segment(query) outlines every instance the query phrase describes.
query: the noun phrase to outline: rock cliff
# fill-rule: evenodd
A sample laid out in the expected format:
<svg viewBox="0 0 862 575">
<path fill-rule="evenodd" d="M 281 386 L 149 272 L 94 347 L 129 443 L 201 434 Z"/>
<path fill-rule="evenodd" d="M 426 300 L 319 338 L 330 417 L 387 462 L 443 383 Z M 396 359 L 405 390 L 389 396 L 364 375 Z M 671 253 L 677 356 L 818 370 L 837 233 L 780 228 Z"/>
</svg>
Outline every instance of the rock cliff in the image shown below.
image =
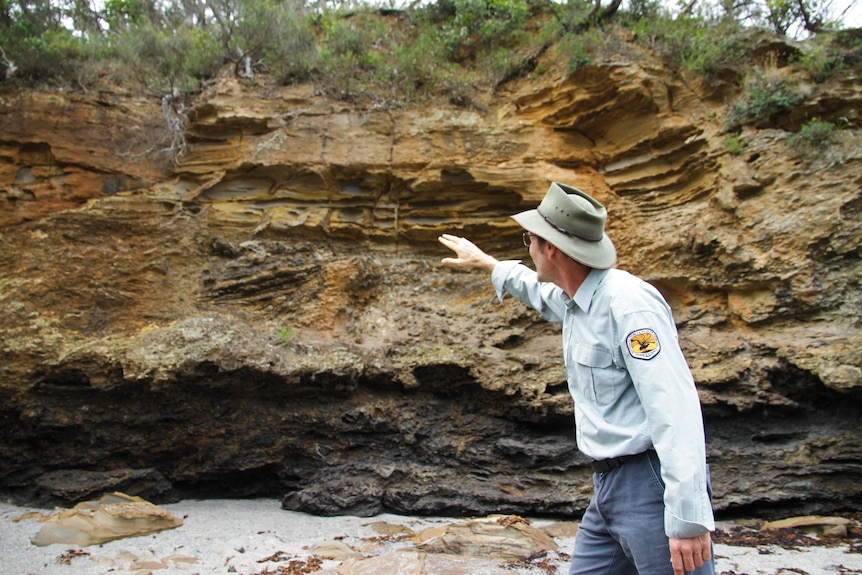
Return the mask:
<svg viewBox="0 0 862 575">
<path fill-rule="evenodd" d="M 9 91 L 0 94 L 0 494 L 9 499 L 47 504 L 79 501 L 112 489 L 163 501 L 185 497 L 283 495 L 284 507 L 319 514 L 579 514 L 592 490 L 585 457 L 577 451 L 556 328 L 511 299 L 498 303 L 486 276 L 439 266 L 446 252 L 435 240 L 442 231 L 465 235 L 499 258 L 528 258 L 510 214 L 535 206 L 553 180 L 588 189 L 610 209 L 609 230 L 621 256 L 618 265 L 656 284 L 671 304 L 704 407 L 716 509 L 721 513 L 825 512 L 858 507 L 862 498 L 860 280 L 862 157 L 859 64 L 827 84 L 812 84 L 804 103 L 745 128 L 743 152 L 729 153 L 722 127 L 743 79 L 732 75 L 721 82 L 677 75 L 645 62 L 615 62 L 561 73 L 548 51 L 549 73 L 505 85 L 479 109 L 441 105 L 379 110 L 325 99 L 306 86 L 264 88 L 226 77 L 195 98 L 181 124 L 160 102 L 132 96 Z M 847 126 L 816 153 L 789 144 L 804 122 L 813 117 Z M 175 163 L 160 152 L 179 141 L 186 147 Z M 777 72 L 798 77 L 802 71 L 789 64 Z"/>
</svg>

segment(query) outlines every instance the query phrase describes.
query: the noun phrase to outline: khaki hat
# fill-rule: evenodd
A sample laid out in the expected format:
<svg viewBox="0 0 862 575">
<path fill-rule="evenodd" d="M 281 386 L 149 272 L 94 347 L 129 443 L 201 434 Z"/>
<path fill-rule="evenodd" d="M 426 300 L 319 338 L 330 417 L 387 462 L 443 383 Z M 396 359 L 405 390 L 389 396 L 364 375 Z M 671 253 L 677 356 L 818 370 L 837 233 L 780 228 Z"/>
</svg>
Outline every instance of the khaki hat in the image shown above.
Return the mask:
<svg viewBox="0 0 862 575">
<path fill-rule="evenodd" d="M 616 251 L 611 239 L 603 232 L 607 214 L 605 207 L 581 190 L 567 185 L 554 182 L 551 186 L 537 209 L 529 210 L 512 216 L 524 229 L 547 240 L 563 252 L 575 260 L 592 268 L 605 269 L 612 267 L 616 260 Z"/>
</svg>

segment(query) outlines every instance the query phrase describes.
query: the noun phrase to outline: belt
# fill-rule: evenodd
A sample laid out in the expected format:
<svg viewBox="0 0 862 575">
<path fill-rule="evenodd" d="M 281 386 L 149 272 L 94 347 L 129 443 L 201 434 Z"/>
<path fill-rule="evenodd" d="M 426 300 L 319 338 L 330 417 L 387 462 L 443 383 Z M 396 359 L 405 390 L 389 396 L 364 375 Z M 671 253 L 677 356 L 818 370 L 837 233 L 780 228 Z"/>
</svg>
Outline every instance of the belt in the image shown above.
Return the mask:
<svg viewBox="0 0 862 575">
<path fill-rule="evenodd" d="M 618 457 L 599 460 L 594 460 L 589 463 L 595 473 L 601 474 L 621 466 L 625 463 L 634 459 L 643 456 L 650 451 L 655 451 L 651 449 L 640 453 L 631 455 L 626 455 Z"/>
</svg>

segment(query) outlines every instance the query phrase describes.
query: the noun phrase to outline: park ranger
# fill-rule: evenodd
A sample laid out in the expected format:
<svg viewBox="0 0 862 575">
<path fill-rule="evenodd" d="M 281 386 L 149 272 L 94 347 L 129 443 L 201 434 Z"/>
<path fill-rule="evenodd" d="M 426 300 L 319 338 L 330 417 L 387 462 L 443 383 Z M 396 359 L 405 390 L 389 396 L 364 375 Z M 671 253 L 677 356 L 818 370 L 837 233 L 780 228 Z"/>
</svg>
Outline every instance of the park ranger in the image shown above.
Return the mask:
<svg viewBox="0 0 862 575">
<path fill-rule="evenodd" d="M 569 575 L 682 575 L 684 571 L 704 575 L 715 573 L 710 533 L 714 527 L 702 415 L 696 387 L 680 346 L 670 307 L 656 288 L 627 272 L 612 267 L 617 259 L 614 245 L 604 230 L 608 211 L 587 193 L 564 184 L 553 183 L 538 207 L 512 216 L 524 229 L 523 240 L 535 265 L 535 271 L 516 261 L 498 261 L 464 238 L 444 233 L 438 240 L 457 255 L 442 259 L 442 265 L 486 270 L 501 301 L 506 292 L 538 311 L 547 320 L 562 324 L 562 343 L 569 390 L 573 398 L 578 449 L 592 459 L 594 493 L 577 533 Z"/>
</svg>

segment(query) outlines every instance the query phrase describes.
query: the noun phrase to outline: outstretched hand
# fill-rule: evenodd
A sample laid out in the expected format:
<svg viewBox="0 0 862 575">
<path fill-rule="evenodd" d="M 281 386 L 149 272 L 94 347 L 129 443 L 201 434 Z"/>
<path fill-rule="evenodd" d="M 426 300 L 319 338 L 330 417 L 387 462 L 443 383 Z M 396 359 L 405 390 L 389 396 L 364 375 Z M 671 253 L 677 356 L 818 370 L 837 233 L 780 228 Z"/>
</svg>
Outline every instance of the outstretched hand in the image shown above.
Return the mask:
<svg viewBox="0 0 862 575">
<path fill-rule="evenodd" d="M 469 268 L 477 268 L 491 272 L 499 260 L 487 254 L 470 241 L 465 238 L 448 234 L 443 234 L 438 238 L 440 243 L 454 251 L 457 257 L 443 258 L 441 261 L 442 265 L 447 266 Z"/>
<path fill-rule="evenodd" d="M 675 575 L 682 575 L 686 572 L 692 571 L 696 568 L 700 567 L 711 558 L 711 537 L 708 532 L 696 537 L 679 539 L 671 538 L 669 540 L 672 567 Z"/>
</svg>

